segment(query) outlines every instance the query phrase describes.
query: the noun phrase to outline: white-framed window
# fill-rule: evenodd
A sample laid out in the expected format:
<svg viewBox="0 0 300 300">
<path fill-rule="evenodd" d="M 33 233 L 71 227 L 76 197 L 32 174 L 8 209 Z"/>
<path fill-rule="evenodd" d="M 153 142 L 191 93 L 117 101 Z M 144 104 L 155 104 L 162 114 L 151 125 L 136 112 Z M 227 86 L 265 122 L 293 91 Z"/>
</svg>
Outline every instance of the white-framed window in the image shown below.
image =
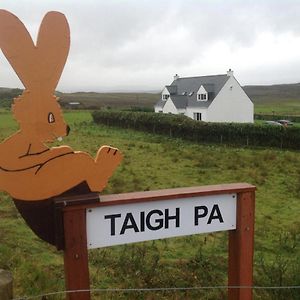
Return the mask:
<svg viewBox="0 0 300 300">
<path fill-rule="evenodd" d="M 194 120 L 201 121 L 202 119 L 202 113 L 197 112 L 193 114 L 194 118 Z"/>
<path fill-rule="evenodd" d="M 170 96 L 171 95 L 165 94 L 163 96 L 163 100 L 167 100 Z"/>
<path fill-rule="evenodd" d="M 206 101 L 207 99 L 207 94 L 198 94 L 198 100 L 201 101 Z"/>
</svg>

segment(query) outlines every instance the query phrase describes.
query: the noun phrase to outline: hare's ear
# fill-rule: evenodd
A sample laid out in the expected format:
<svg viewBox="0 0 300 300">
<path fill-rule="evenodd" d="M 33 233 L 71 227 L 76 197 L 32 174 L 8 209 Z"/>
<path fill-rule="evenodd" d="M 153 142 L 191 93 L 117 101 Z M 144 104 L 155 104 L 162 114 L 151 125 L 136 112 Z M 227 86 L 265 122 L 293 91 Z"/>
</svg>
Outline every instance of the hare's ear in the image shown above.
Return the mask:
<svg viewBox="0 0 300 300">
<path fill-rule="evenodd" d="M 16 16 L 9 12 L 1 9 L 0 12 L 0 47 L 5 56 L 12 66 L 25 87 L 28 87 L 29 82 L 28 81 L 29 76 L 28 71 L 30 73 L 32 61 L 34 54 L 34 45 L 30 35 L 23 24 Z"/>
<path fill-rule="evenodd" d="M 62 72 L 66 60 L 68 55 L 70 42 L 70 35 L 68 23 L 64 15 L 57 12 L 50 12 L 46 14 L 41 24 L 38 37 L 37 46 L 35 46 L 26 28 L 18 18 L 6 10 L 0 10 L 0 46 L 4 54 L 12 66 L 25 87 L 33 91 L 41 89 L 51 91 L 55 89 Z"/>
<path fill-rule="evenodd" d="M 39 56 L 39 68 L 38 72 L 39 74 L 40 84 L 44 85 L 46 89 L 53 90 L 56 88 L 58 82 L 62 72 L 69 52 L 70 42 L 70 32 L 68 23 L 64 15 L 58 12 L 51 11 L 47 13 L 44 18 L 40 27 L 38 37 L 37 44 L 37 48 Z"/>
</svg>

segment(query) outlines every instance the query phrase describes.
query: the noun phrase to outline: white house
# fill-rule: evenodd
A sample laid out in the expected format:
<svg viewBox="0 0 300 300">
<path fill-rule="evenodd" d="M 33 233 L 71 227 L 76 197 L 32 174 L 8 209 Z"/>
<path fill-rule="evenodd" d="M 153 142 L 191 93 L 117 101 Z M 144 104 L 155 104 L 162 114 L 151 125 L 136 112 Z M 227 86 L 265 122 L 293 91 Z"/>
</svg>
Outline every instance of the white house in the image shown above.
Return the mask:
<svg viewBox="0 0 300 300">
<path fill-rule="evenodd" d="M 183 114 L 195 120 L 210 122 L 229 122 L 250 123 L 254 123 L 254 106 L 252 102 L 233 75 L 233 72 L 230 68 L 227 74 L 218 75 L 180 78 L 176 73 L 174 80 L 171 85 L 165 86 L 160 100 L 154 106 L 155 112 L 162 113 Z"/>
</svg>

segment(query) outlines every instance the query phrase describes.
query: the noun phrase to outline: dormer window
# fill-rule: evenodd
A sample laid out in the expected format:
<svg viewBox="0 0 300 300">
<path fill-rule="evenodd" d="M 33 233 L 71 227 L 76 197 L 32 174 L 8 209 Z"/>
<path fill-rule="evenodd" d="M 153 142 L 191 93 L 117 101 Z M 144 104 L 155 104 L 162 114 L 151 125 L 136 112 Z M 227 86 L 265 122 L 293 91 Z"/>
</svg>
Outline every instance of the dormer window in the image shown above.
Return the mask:
<svg viewBox="0 0 300 300">
<path fill-rule="evenodd" d="M 208 95 L 209 95 L 207 90 L 205 89 L 203 85 L 202 84 L 197 92 L 197 101 L 207 101 L 208 99 Z"/>
<path fill-rule="evenodd" d="M 189 96 L 191 96 L 195 93 L 193 91 L 189 93 Z"/>
<path fill-rule="evenodd" d="M 182 95 L 185 96 L 187 95 L 187 92 L 182 92 Z"/>
<path fill-rule="evenodd" d="M 201 101 L 206 101 L 207 99 L 207 94 L 198 94 L 198 100 Z"/>
</svg>

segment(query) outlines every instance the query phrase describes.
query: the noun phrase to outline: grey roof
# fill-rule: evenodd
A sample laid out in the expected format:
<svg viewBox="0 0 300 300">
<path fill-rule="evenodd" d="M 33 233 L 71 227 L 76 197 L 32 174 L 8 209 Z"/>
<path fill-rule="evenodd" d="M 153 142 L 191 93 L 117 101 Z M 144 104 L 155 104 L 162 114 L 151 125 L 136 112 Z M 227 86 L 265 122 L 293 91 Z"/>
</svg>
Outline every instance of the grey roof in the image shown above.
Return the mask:
<svg viewBox="0 0 300 300">
<path fill-rule="evenodd" d="M 190 107 L 201 107 L 205 108 L 209 106 L 220 91 L 229 78 L 226 73 L 221 75 L 201 76 L 195 77 L 191 77 L 179 78 L 173 81 L 171 85 L 167 87 L 172 97 L 170 97 L 177 109 L 181 109 L 186 108 L 187 104 Z M 197 101 L 197 92 L 201 86 L 202 85 L 208 93 L 208 101 Z M 165 103 L 165 101 L 160 100 L 156 105 L 163 107 Z M 170 90 L 174 91 L 174 89 L 177 89 L 177 95 L 171 94 Z M 187 95 L 182 95 L 185 91 Z M 188 95 L 192 92 L 194 93 L 190 96 Z"/>
<path fill-rule="evenodd" d="M 175 85 L 169 85 L 171 86 L 166 86 L 167 89 L 171 95 L 174 94 L 178 93 L 177 92 L 177 86 Z"/>
<path fill-rule="evenodd" d="M 155 107 L 158 107 L 163 108 L 166 102 L 166 100 L 164 100 L 160 99 L 155 105 Z"/>
<path fill-rule="evenodd" d="M 203 86 L 207 92 L 211 92 L 214 93 L 215 92 L 215 88 L 214 84 L 203 84 Z"/>
<path fill-rule="evenodd" d="M 187 106 L 188 102 L 188 98 L 187 96 L 179 95 L 172 95 L 170 97 L 173 103 L 177 109 L 185 109 Z M 166 103 L 168 101 L 166 100 L 159 100 L 154 106 L 162 109 Z"/>
<path fill-rule="evenodd" d="M 188 96 L 180 95 L 173 95 L 172 94 L 171 99 L 177 109 L 185 109 L 187 107 L 188 101 Z"/>
</svg>

